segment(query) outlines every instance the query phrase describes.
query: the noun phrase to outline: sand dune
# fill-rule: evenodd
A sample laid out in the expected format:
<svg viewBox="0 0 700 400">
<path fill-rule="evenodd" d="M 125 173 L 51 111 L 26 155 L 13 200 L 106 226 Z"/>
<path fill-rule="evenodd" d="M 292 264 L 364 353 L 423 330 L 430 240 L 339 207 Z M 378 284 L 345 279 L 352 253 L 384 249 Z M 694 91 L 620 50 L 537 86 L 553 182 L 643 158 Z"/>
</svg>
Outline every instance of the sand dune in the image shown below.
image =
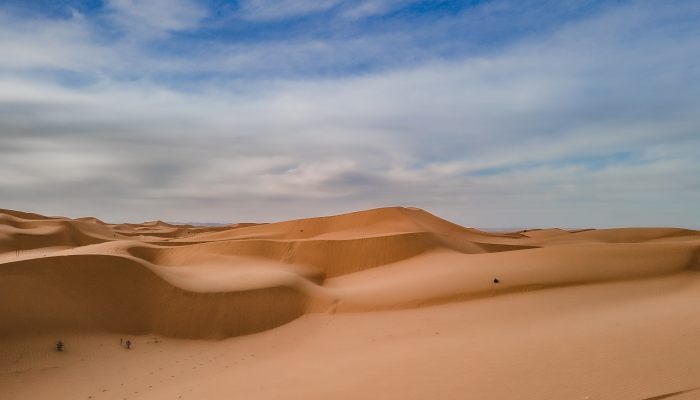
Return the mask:
<svg viewBox="0 0 700 400">
<path fill-rule="evenodd" d="M 207 365 L 208 374 L 187 376 L 186 384 L 145 387 L 145 380 L 135 379 L 138 390 L 124 383 L 105 392 L 92 392 L 92 383 L 73 379 L 65 371 L 85 371 L 85 364 L 100 368 L 100 356 L 84 351 L 128 335 L 142 346 L 153 336 L 170 339 L 177 359 L 187 348 L 218 349 L 236 359 L 246 341 L 267 357 L 235 371 L 251 379 L 238 384 L 252 398 L 297 398 L 465 398 L 463 390 L 472 390 L 473 398 L 666 398 L 700 398 L 700 383 L 690 372 L 700 372 L 684 358 L 667 358 L 663 352 L 695 354 L 698 342 L 694 329 L 700 325 L 697 309 L 700 269 L 700 231 L 674 228 L 634 228 L 567 230 L 553 228 L 498 234 L 460 226 L 419 209 L 397 207 L 266 224 L 238 224 L 210 227 L 152 221 L 139 224 L 111 224 L 92 217 L 73 219 L 0 209 L 0 387 L 16 398 L 106 398 L 226 398 L 234 393 L 226 385 L 232 360 L 218 358 Z M 625 350 L 613 364 L 621 377 L 639 381 L 641 386 L 609 381 L 593 372 L 578 381 L 549 366 L 595 368 L 587 352 L 609 348 L 612 342 Z M 543 386 L 501 383 L 498 391 L 476 382 L 492 382 L 498 374 L 514 374 L 520 364 L 534 381 L 557 373 L 561 382 Z M 154 358 L 170 364 L 174 356 L 139 349 L 125 365 L 147 374 Z M 83 345 L 78 360 L 68 353 L 60 360 L 51 352 L 51 342 L 58 336 Z M 636 350 L 648 355 L 648 362 L 661 362 L 676 375 L 654 380 L 649 369 L 639 368 Z M 56 376 L 78 383 L 53 392 L 19 384 L 29 378 L 55 383 Z M 264 389 L 252 383 L 261 381 L 264 368 L 286 368 L 277 387 Z M 318 362 L 320 370 L 298 365 L 302 350 L 294 350 L 300 337 L 313 338 L 313 345 L 303 341 L 310 362 Z M 572 357 L 530 353 L 548 341 Z M 288 386 L 303 371 L 311 380 L 307 386 Z M 483 347 L 497 355 L 503 367 L 488 364 L 489 354 L 477 351 Z M 403 378 L 425 382 L 422 386 L 402 385 Z M 56 363 L 64 370 L 45 373 L 43 368 Z M 322 368 L 323 363 L 336 365 L 336 375 Z M 189 339 L 228 339 L 221 342 L 193 342 Z M 101 375 L 97 378 L 115 387 L 114 379 Z M 339 362 L 357 352 L 365 358 Z M 568 317 L 578 331 L 561 324 Z M 624 337 L 645 348 L 630 348 Z M 205 389 L 211 385 L 222 388 L 219 392 Z M 459 378 L 460 371 L 476 375 Z M 559 340 L 576 344 L 569 349 Z M 336 347 L 323 353 L 334 342 Z"/>
<path fill-rule="evenodd" d="M 0 293 L 0 311 L 3 334 L 40 334 L 50 332 L 127 332 L 131 334 L 143 334 L 155 332 L 171 336 L 197 338 L 220 338 L 261 331 L 280 325 L 302 315 L 304 308 L 304 299 L 294 288 L 283 281 L 276 285 L 221 292 L 198 292 L 184 290 L 172 285 L 139 262 L 122 257 L 103 255 L 63 255 L 4 264 L 2 286 Z"/>
<path fill-rule="evenodd" d="M 333 216 L 303 219 L 270 224 L 258 225 L 235 230 L 197 236 L 197 240 L 245 239 L 258 238 L 292 240 L 308 239 L 312 238 L 321 239 L 341 239 L 371 237 L 407 233 L 427 232 L 446 235 L 455 234 L 477 238 L 482 237 L 509 237 L 513 235 L 498 235 L 462 227 L 435 216 L 423 210 L 413 208 L 389 207 Z"/>
</svg>

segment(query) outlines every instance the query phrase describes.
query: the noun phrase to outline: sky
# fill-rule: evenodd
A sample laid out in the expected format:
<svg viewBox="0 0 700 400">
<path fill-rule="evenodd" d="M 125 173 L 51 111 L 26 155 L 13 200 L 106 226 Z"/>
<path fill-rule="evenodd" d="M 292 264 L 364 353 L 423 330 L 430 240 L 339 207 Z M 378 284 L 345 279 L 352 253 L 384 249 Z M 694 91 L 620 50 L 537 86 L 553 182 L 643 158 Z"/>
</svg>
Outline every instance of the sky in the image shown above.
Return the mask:
<svg viewBox="0 0 700 400">
<path fill-rule="evenodd" d="M 700 23 L 700 1 L 493 0 L 489 1 L 350 0 L 88 0 L 0 0 L 0 207 L 69 217 L 94 216 L 113 222 L 152 220 L 214 222 L 262 222 L 332 214 L 393 205 L 416 206 L 468 227 L 555 227 L 669 226 L 700 228 Z"/>
</svg>

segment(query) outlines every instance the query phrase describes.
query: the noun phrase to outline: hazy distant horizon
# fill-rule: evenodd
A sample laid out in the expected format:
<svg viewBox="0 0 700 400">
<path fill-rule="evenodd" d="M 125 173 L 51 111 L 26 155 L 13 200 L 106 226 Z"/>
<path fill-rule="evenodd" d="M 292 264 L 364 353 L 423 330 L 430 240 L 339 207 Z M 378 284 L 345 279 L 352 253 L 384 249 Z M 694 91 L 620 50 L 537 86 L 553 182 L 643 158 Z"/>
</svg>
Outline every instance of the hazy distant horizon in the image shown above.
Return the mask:
<svg viewBox="0 0 700 400">
<path fill-rule="evenodd" d="M 463 222 L 448 219 L 448 221 L 467 227 L 495 233 L 513 232 L 554 228 L 568 230 L 575 230 L 598 229 L 641 227 L 651 228 L 658 227 L 673 227 L 671 226 L 660 225 L 644 226 L 638 225 L 618 226 L 614 225 L 594 226 L 563 226 L 551 225 L 529 226 L 513 226 L 509 227 L 505 226 L 479 226 Z M 366 210 L 351 210 L 335 214 L 324 214 L 303 216 L 296 218 L 290 218 L 274 220 L 261 220 L 255 221 L 251 220 L 229 221 L 222 220 L 216 221 L 189 221 L 167 220 L 159 220 L 167 223 L 177 225 L 210 226 L 214 227 L 245 223 L 263 224 L 267 224 L 292 220 L 322 217 L 328 217 L 338 215 L 362 211 Z M 141 223 L 156 221 L 159 219 L 129 220 L 121 220 L 115 221 L 101 218 L 98 216 L 93 216 L 81 215 L 77 216 L 61 215 L 47 215 L 45 216 L 74 218 L 72 219 L 95 217 L 106 223 L 111 224 Z M 682 228 L 700 230 L 700 225 L 690 225 L 677 225 L 676 228 Z M 43 214 L 32 210 L 15 210 L 19 211 Z M 412 207 L 410 206 L 393 206 L 396 207 Z M 430 210 L 424 210 L 433 213 Z"/>
</svg>

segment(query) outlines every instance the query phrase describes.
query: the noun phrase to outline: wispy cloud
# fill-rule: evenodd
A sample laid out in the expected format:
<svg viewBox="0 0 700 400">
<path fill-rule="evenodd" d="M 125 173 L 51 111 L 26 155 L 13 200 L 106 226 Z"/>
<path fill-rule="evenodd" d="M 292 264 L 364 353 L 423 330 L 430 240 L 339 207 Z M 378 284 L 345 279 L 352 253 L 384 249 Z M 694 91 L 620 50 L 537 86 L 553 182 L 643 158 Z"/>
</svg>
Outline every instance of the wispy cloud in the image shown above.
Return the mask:
<svg viewBox="0 0 700 400">
<path fill-rule="evenodd" d="M 242 0 L 239 5 L 241 14 L 245 18 L 256 20 L 275 20 L 308 15 L 328 10 L 340 4 L 342 0 Z"/>
<path fill-rule="evenodd" d="M 147 1 L 133 0 L 107 0 L 106 5 L 108 17 L 127 33 L 136 33 L 142 35 L 160 35 L 172 32 L 194 29 L 208 14 L 207 9 L 192 0 L 151 0 Z"/>
<path fill-rule="evenodd" d="M 364 0 L 347 5 L 342 11 L 341 15 L 348 18 L 355 19 L 380 16 L 389 13 L 407 5 L 418 3 L 418 0 Z"/>
<path fill-rule="evenodd" d="M 698 6 L 680 1 L 662 9 L 654 2 L 602 8 L 575 18 L 564 17 L 549 28 L 476 47 L 460 47 L 438 32 L 479 16 L 508 25 L 522 6 L 503 1 L 435 17 L 436 24 L 404 32 L 405 19 L 397 20 L 394 31 L 355 32 L 354 21 L 339 34 L 297 32 L 291 37 L 270 38 L 264 31 L 248 41 L 211 35 L 202 24 L 213 14 L 202 5 L 188 2 L 152 4 L 145 9 L 123 1 L 89 13 L 56 18 L 0 13 L 0 59 L 0 198 L 5 206 L 56 214 L 94 214 L 107 219 L 269 220 L 395 204 L 416 205 L 469 225 L 491 226 L 536 225 L 687 225 L 698 214 L 700 163 L 700 87 L 691 83 L 699 80 Z M 322 12 L 303 2 L 290 2 L 260 24 Z M 370 2 L 325 4 L 347 22 L 342 13 Z M 376 15 L 407 4 L 384 2 L 366 8 Z M 419 49 L 425 39 L 441 38 L 433 48 Z M 230 13 L 253 12 L 253 2 Z M 258 12 L 273 12 L 260 2 Z M 566 8 L 553 13 L 567 16 Z"/>
</svg>

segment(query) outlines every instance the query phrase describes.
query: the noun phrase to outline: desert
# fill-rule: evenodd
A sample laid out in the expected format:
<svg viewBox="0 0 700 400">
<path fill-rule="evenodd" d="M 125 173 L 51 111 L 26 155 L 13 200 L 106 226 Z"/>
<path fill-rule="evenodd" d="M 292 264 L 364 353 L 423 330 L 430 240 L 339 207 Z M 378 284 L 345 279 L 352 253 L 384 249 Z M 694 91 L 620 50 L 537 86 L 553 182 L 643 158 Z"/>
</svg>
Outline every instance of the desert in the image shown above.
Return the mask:
<svg viewBox="0 0 700 400">
<path fill-rule="evenodd" d="M 389 207 L 338 215 L 262 224 L 250 223 L 211 227 L 169 224 L 161 221 L 132 224 L 109 224 L 94 218 L 69 219 L 8 210 L 0 212 L 0 390 L 7 399 L 215 399 L 238 398 L 275 399 L 367 398 L 592 399 L 692 399 L 700 396 L 697 295 L 700 284 L 700 232 L 680 228 L 544 229 L 493 233 L 457 225 L 417 208 Z M 61 352 L 54 347 L 58 339 L 65 345 Z"/>
</svg>

